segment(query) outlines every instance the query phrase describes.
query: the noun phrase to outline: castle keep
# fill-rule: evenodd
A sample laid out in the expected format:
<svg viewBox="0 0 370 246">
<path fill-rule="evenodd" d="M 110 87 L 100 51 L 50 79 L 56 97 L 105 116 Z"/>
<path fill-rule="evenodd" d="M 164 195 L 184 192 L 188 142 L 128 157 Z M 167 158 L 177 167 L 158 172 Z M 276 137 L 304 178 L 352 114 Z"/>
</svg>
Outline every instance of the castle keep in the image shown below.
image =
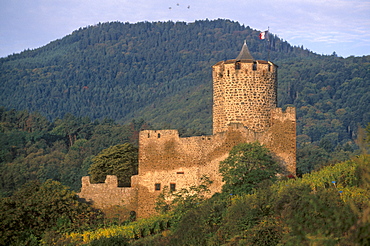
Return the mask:
<svg viewBox="0 0 370 246">
<path fill-rule="evenodd" d="M 138 175 L 131 177 L 131 187 L 117 187 L 115 176 L 107 176 L 106 182 L 102 184 L 91 184 L 88 177 L 83 177 L 82 187 L 79 196 L 93 203 L 96 207 L 104 209 L 114 205 L 126 206 L 130 210 L 136 211 L 138 217 L 147 217 L 155 213 L 155 201 L 165 185 L 172 190 L 176 190 L 200 184 L 200 178 L 206 174 L 213 182 L 210 189 L 213 193 L 221 191 L 222 183 L 222 178 L 218 171 L 219 162 L 225 159 L 233 146 L 241 143 L 258 141 L 270 149 L 274 156 L 286 170 L 287 173 L 295 174 L 296 164 L 296 121 L 295 108 L 289 107 L 283 112 L 281 108 L 277 108 L 277 66 L 269 61 L 254 60 L 249 51 L 245 42 L 241 51 L 236 59 L 219 62 L 212 67 L 213 71 L 213 135 L 181 138 L 177 130 L 146 130 L 140 132 L 139 141 L 139 164 Z"/>
</svg>

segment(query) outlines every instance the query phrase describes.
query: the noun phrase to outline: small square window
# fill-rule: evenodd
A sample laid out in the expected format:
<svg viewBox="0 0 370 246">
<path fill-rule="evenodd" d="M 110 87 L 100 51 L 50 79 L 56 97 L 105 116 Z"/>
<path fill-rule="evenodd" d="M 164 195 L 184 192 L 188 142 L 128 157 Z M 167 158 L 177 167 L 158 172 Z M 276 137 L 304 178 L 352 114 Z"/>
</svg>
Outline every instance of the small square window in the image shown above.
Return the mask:
<svg viewBox="0 0 370 246">
<path fill-rule="evenodd" d="M 159 183 L 155 183 L 155 190 L 157 191 L 161 190 L 161 184 Z"/>
<path fill-rule="evenodd" d="M 176 189 L 176 184 L 175 183 L 171 183 L 170 186 L 170 191 L 175 191 Z"/>
<path fill-rule="evenodd" d="M 252 68 L 252 70 L 255 70 L 253 71 L 257 70 L 257 64 L 258 63 L 254 62 Z"/>
</svg>

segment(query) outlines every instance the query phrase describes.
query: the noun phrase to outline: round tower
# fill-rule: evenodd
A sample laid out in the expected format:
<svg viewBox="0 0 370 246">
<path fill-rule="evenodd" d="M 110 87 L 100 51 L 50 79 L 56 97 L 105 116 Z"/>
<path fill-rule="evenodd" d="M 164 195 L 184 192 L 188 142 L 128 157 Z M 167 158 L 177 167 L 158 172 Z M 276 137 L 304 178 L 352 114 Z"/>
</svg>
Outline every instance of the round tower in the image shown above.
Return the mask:
<svg viewBox="0 0 370 246">
<path fill-rule="evenodd" d="M 224 132 L 230 123 L 241 123 L 246 127 L 256 132 L 261 132 L 265 130 L 270 126 L 271 110 L 277 106 L 277 66 L 270 61 L 254 60 L 249 51 L 245 41 L 241 51 L 236 59 L 219 62 L 213 66 L 213 133 Z"/>
</svg>

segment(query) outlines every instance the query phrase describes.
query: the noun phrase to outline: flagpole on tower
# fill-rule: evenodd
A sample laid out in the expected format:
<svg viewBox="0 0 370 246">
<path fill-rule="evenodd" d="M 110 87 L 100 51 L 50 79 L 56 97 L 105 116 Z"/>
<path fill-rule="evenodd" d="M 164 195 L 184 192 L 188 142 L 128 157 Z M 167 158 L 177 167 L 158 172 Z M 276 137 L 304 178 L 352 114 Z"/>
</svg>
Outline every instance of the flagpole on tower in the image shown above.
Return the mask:
<svg viewBox="0 0 370 246">
<path fill-rule="evenodd" d="M 270 59 L 270 47 L 271 49 L 270 45 L 269 32 L 269 27 L 268 25 L 267 35 L 268 49 L 268 62 Z"/>
</svg>

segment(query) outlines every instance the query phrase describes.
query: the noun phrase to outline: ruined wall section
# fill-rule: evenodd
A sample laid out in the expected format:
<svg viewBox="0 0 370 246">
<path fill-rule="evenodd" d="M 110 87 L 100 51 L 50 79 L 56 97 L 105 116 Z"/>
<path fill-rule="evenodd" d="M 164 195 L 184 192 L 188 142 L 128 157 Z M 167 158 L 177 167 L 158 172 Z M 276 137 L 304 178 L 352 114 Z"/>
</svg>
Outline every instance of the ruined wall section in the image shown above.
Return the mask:
<svg viewBox="0 0 370 246">
<path fill-rule="evenodd" d="M 221 132 L 225 131 L 229 123 L 241 123 L 245 126 L 257 132 L 265 131 L 270 125 L 270 110 L 277 107 L 277 66 L 270 62 L 264 61 L 243 60 L 239 61 L 235 60 L 229 60 L 216 63 L 213 68 L 213 133 Z"/>
<path fill-rule="evenodd" d="M 287 174 L 296 175 L 296 111 L 294 107 L 288 107 L 284 112 L 279 108 L 272 109 L 271 114 L 271 126 L 268 132 L 268 137 L 269 141 L 265 145 L 275 154 L 277 158 L 283 165 Z"/>
<path fill-rule="evenodd" d="M 91 202 L 94 207 L 100 209 L 104 210 L 108 209 L 113 206 L 124 206 L 127 210 L 131 211 L 135 211 L 137 208 L 137 191 L 135 188 L 127 187 L 118 187 L 118 180 L 116 176 L 112 175 L 107 175 L 105 182 L 103 183 L 91 184 L 89 176 L 82 177 L 82 183 L 81 192 L 76 194 L 81 198 L 87 201 L 87 202 Z"/>
</svg>

